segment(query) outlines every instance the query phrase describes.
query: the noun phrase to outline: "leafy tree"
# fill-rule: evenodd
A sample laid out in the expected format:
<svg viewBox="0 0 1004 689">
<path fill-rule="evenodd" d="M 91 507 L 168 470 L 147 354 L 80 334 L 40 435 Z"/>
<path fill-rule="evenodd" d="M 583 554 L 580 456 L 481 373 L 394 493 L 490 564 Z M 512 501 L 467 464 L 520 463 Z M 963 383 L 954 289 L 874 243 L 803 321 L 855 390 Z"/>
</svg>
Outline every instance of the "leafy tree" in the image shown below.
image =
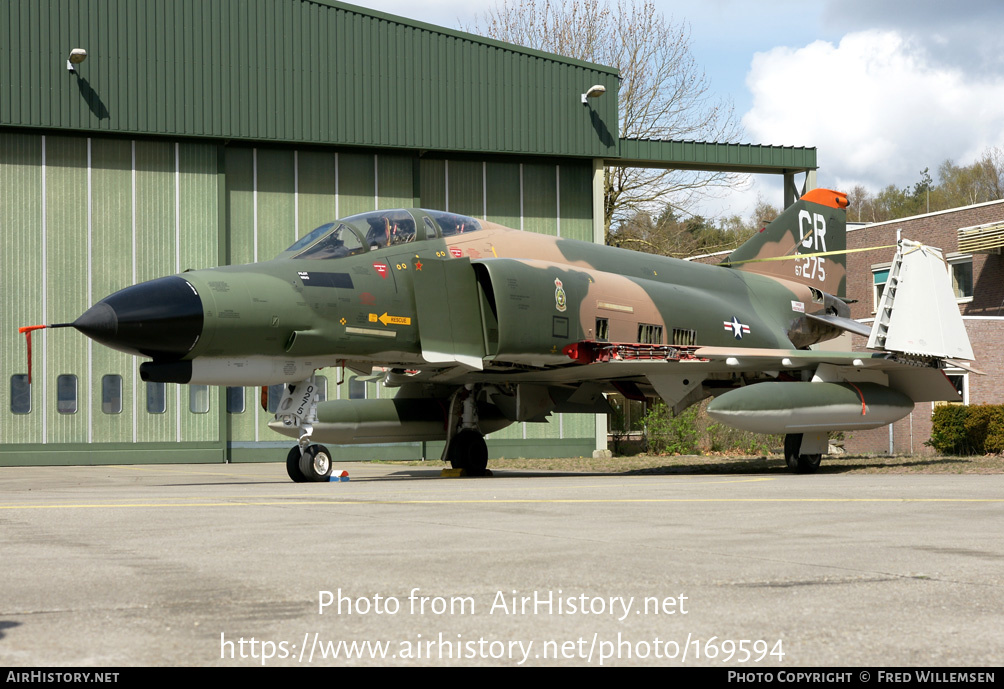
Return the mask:
<svg viewBox="0 0 1004 689">
<path fill-rule="evenodd" d="M 651 0 L 555 0 L 503 0 L 463 29 L 503 41 L 617 68 L 621 78 L 619 97 L 619 135 L 624 138 L 737 142 L 742 130 L 729 102 L 711 98 L 707 77 L 691 54 L 689 26 L 666 19 Z M 733 186 L 739 177 L 728 173 L 610 167 L 605 170 L 605 229 L 628 222 L 643 212 L 654 216 L 669 206 L 681 211 L 693 207 L 694 201 L 711 190 Z"/>
<path fill-rule="evenodd" d="M 637 213 L 612 229 L 609 236 L 609 244 L 644 252 L 677 257 L 683 257 L 735 249 L 778 215 L 780 211 L 760 199 L 750 219 L 745 221 L 737 215 L 720 219 L 716 222 L 699 215 L 681 219 L 673 205 L 668 203 L 654 220 L 647 212 Z"/>
<path fill-rule="evenodd" d="M 976 204 L 1004 198 L 1004 150 L 998 147 L 986 150 L 979 159 L 969 166 L 958 166 L 951 160 L 946 160 L 939 166 L 938 173 L 940 180 L 941 204 L 945 208 Z"/>
<path fill-rule="evenodd" d="M 873 195 L 860 185 L 856 186 L 848 193 L 849 204 L 848 219 L 860 222 L 880 222 L 914 215 L 987 202 L 1004 198 L 1004 150 L 997 147 L 988 149 L 970 165 L 960 166 L 950 159 L 943 161 L 937 170 L 938 182 L 933 181 L 929 167 L 921 171 L 919 180 L 910 187 L 900 188 L 891 184 Z"/>
</svg>

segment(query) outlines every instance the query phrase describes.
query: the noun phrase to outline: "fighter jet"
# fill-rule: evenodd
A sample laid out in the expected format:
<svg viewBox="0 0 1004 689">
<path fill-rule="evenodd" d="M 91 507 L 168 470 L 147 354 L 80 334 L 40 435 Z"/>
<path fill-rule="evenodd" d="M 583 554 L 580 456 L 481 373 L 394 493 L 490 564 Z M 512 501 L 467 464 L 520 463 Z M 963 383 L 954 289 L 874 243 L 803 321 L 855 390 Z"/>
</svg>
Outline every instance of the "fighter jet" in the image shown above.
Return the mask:
<svg viewBox="0 0 1004 689">
<path fill-rule="evenodd" d="M 287 472 L 294 481 L 326 481 L 332 469 L 332 444 L 445 440 L 443 460 L 472 474 L 485 473 L 489 453 L 484 436 L 517 421 L 545 422 L 551 413 L 603 413 L 609 409 L 604 394 L 618 392 L 632 399 L 659 397 L 677 412 L 712 395 L 709 414 L 726 424 L 757 432 L 785 434 L 785 460 L 795 472 L 815 472 L 826 449 L 828 431 L 875 428 L 906 416 L 917 402 L 960 399 L 942 369 L 949 365 L 967 367 L 973 356 L 938 250 L 901 241 L 873 327 L 851 320 L 845 296 L 845 194 L 819 188 L 808 193 L 717 266 L 509 229 L 474 217 L 423 209 L 380 210 L 335 220 L 310 232 L 271 261 L 185 272 L 124 288 L 99 302 L 68 324 L 103 345 L 148 359 L 139 366 L 143 381 L 238 386 L 286 385 L 270 428 L 297 441 L 287 456 Z M 398 390 L 392 399 L 318 401 L 314 372 L 329 367 L 344 367 Z M 870 336 L 869 352 L 817 351 L 810 346 L 849 332 Z"/>
</svg>

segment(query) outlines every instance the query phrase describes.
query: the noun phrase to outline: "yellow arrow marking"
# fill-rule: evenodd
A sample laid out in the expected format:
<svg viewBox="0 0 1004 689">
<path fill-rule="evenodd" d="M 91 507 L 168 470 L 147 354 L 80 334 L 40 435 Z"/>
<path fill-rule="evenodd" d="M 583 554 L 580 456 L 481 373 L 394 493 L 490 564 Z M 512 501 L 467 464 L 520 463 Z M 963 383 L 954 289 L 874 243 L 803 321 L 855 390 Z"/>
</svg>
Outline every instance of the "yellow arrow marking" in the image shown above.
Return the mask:
<svg viewBox="0 0 1004 689">
<path fill-rule="evenodd" d="M 389 316 L 386 312 L 379 317 L 379 321 L 386 326 L 391 323 L 398 325 L 411 325 L 411 317 L 393 316 Z"/>
</svg>

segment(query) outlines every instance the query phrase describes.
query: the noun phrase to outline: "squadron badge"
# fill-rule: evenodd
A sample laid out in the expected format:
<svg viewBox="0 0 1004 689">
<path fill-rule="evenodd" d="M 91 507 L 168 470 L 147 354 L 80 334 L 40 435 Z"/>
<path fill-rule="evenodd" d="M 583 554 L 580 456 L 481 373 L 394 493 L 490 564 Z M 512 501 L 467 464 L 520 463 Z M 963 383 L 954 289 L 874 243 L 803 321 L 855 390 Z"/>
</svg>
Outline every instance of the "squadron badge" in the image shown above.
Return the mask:
<svg viewBox="0 0 1004 689">
<path fill-rule="evenodd" d="M 554 282 L 556 288 L 555 291 L 555 306 L 558 312 L 563 312 L 566 310 L 566 295 L 560 279 L 556 278 Z"/>
</svg>

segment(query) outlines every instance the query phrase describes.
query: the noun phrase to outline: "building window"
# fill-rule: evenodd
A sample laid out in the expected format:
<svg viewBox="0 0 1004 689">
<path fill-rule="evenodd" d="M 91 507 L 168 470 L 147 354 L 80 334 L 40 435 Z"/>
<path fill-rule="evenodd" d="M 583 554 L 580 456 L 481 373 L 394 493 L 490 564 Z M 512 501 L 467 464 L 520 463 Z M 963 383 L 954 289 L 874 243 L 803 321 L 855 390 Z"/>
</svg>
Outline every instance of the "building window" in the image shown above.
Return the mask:
<svg viewBox="0 0 1004 689">
<path fill-rule="evenodd" d="M 108 414 L 118 414 L 122 412 L 122 376 L 115 374 L 103 375 L 101 382 L 102 408 L 103 413 Z"/>
<path fill-rule="evenodd" d="M 967 302 L 972 300 L 973 296 L 973 260 L 971 255 L 967 256 L 948 256 L 948 263 L 951 270 L 952 280 L 952 285 L 957 301 L 962 302 Z"/>
<path fill-rule="evenodd" d="M 354 377 L 349 380 L 349 399 L 366 399 L 366 383 L 358 377 Z"/>
<path fill-rule="evenodd" d="M 318 376 L 314 379 L 316 384 L 315 393 L 318 402 L 326 401 L 327 397 L 327 381 L 326 377 Z"/>
<path fill-rule="evenodd" d="M 267 401 L 267 411 L 274 415 L 276 411 L 284 393 L 285 385 L 283 384 L 278 384 L 274 385 L 268 386 Z"/>
<path fill-rule="evenodd" d="M 24 374 L 11 375 L 10 384 L 10 403 L 11 413 L 16 414 L 27 414 L 31 412 L 31 386 L 28 382 L 28 376 Z"/>
<path fill-rule="evenodd" d="M 189 385 L 189 404 L 190 412 L 198 414 L 208 413 L 210 406 L 210 398 L 208 385 Z"/>
<path fill-rule="evenodd" d="M 872 266 L 873 280 L 873 313 L 877 311 L 887 282 L 891 267 L 890 263 Z"/>
<path fill-rule="evenodd" d="M 945 375 L 959 393 L 962 401 L 935 401 L 931 404 L 933 408 L 946 405 L 969 405 L 968 377 L 968 373 L 961 369 L 946 369 Z"/>
<path fill-rule="evenodd" d="M 236 414 L 244 413 L 246 407 L 245 398 L 245 387 L 232 387 L 227 387 L 227 413 Z"/>
<path fill-rule="evenodd" d="M 57 411 L 61 414 L 73 414 L 77 412 L 77 376 L 73 374 L 58 375 L 56 388 L 57 396 Z"/>
<path fill-rule="evenodd" d="M 146 409 L 149 414 L 162 414 L 166 412 L 166 384 L 161 382 L 146 382 Z"/>
</svg>

